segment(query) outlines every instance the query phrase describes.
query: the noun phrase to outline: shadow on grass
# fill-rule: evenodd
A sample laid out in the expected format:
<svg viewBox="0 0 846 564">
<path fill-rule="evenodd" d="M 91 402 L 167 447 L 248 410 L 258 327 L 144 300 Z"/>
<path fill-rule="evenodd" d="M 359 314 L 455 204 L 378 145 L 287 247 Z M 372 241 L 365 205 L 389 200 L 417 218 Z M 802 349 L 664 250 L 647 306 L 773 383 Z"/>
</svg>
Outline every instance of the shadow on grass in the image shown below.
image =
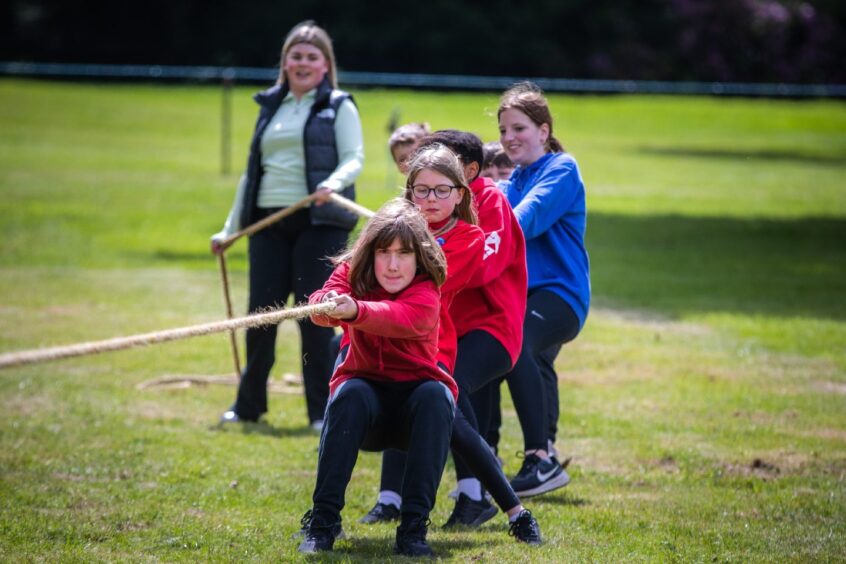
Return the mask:
<svg viewBox="0 0 846 564">
<path fill-rule="evenodd" d="M 378 538 L 372 537 L 347 537 L 346 539 L 337 543 L 335 547 L 335 554 L 345 560 L 350 557 L 371 558 L 379 560 L 390 558 L 399 559 L 400 557 L 393 554 L 393 538 L 387 540 L 383 537 Z M 459 538 L 437 539 L 428 538 L 429 543 L 437 558 L 450 558 L 453 551 L 458 551 L 484 547 L 484 543 L 477 538 L 473 539 L 472 532 L 468 532 L 468 536 Z M 434 530 L 430 526 L 430 533 Z"/>
<path fill-rule="evenodd" d="M 213 431 L 226 432 L 238 432 L 245 435 L 265 435 L 280 438 L 303 437 L 311 436 L 317 438 L 317 434 L 309 426 L 289 427 L 276 427 L 262 420 L 255 423 L 248 422 L 240 423 L 217 423 L 208 428 Z"/>
<path fill-rule="evenodd" d="M 626 307 L 647 309 L 671 316 L 687 313 L 728 312 L 782 316 L 799 316 L 835 320 L 846 320 L 846 301 L 842 300 L 846 285 L 846 220 L 824 217 L 779 220 L 716 217 L 662 216 L 641 216 L 589 213 L 587 240 L 591 261 L 591 273 L 594 295 Z"/>
<path fill-rule="evenodd" d="M 582 507 L 591 505 L 590 500 L 572 495 L 567 492 L 557 492 L 549 493 L 542 496 L 529 498 L 522 500 L 529 510 L 533 505 L 554 505 L 574 507 Z"/>
<path fill-rule="evenodd" d="M 716 159 L 778 161 L 800 163 L 815 165 L 831 165 L 841 167 L 846 166 L 846 155 L 829 155 L 802 153 L 794 151 L 766 149 L 756 150 L 742 150 L 683 147 L 665 147 L 646 146 L 635 149 L 637 153 L 650 155 L 671 157 Z"/>
</svg>

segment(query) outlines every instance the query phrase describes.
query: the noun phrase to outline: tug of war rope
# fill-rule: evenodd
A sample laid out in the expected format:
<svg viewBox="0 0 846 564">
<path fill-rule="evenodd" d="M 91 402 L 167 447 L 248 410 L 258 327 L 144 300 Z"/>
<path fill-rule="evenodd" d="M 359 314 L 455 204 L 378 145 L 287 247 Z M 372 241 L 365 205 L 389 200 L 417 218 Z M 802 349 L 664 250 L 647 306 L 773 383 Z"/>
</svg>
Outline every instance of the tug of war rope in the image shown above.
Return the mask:
<svg viewBox="0 0 846 564">
<path fill-rule="evenodd" d="M 313 202 L 317 196 L 313 194 L 293 205 L 283 209 L 229 236 L 220 243 L 221 251 L 218 255 L 227 314 L 227 320 L 83 343 L 0 354 L 0 369 L 9 368 L 81 356 L 91 355 L 223 332 L 229 332 L 234 361 L 236 378 L 218 377 L 189 377 L 167 378 L 142 384 L 141 388 L 156 385 L 189 385 L 193 383 L 236 383 L 240 373 L 240 365 L 234 330 L 280 323 L 285 320 L 299 319 L 333 310 L 336 306 L 332 302 L 272 310 L 237 318 L 232 318 L 232 309 L 224 253 L 237 239 L 254 234 Z M 335 193 L 330 196 L 331 201 L 365 218 L 373 217 L 372 211 Z M 283 379 L 289 389 L 298 377 L 290 375 Z"/>
</svg>

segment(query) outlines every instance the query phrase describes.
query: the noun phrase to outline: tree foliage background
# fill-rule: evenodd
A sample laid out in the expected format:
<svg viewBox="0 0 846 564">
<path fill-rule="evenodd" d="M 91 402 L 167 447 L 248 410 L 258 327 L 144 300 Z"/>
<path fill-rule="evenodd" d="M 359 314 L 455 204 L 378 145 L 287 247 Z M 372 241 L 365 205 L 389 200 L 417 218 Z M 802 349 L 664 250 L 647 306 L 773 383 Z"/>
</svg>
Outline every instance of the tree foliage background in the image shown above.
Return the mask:
<svg viewBox="0 0 846 564">
<path fill-rule="evenodd" d="M 375 0 L 362 3 L 337 0 L 257 0 L 247 3 L 236 0 L 220 0 L 215 2 L 151 0 L 138 4 L 99 0 L 68 2 L 64 0 L 11 0 L 0 7 L 0 59 L 7 61 L 265 66 L 278 65 L 278 53 L 285 34 L 295 22 L 313 18 L 333 35 L 341 70 L 613 79 L 829 83 L 846 83 L 846 2 L 839 0 L 574 0 L 478 1 L 434 0 L 404 3 Z"/>
</svg>

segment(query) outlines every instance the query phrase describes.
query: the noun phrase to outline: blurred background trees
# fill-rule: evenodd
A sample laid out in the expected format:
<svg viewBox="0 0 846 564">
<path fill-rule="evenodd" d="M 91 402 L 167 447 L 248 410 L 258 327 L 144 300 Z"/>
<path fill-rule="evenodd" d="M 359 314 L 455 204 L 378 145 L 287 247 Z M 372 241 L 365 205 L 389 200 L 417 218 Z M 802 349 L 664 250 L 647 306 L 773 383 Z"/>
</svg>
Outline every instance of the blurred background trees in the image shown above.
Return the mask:
<svg viewBox="0 0 846 564">
<path fill-rule="evenodd" d="M 507 0 L 466 1 L 440 0 L 413 2 L 317 0 L 257 1 L 221 0 L 214 2 L 149 0 L 140 4 L 108 1 L 12 0 L 0 7 L 0 61 L 186 65 L 275 66 L 285 32 L 296 22 L 312 17 L 334 37 L 341 70 L 606 79 L 822 83 L 846 83 L 846 2 L 836 0 L 530 0 L 519 3 Z"/>
</svg>

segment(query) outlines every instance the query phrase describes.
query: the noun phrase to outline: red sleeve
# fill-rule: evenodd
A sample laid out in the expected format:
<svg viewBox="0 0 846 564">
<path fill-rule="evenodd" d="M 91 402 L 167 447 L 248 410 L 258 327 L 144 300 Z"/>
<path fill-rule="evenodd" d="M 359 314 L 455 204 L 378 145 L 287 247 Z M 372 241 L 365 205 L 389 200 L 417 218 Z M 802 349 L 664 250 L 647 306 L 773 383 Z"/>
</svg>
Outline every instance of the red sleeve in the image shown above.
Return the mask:
<svg viewBox="0 0 846 564">
<path fill-rule="evenodd" d="M 353 320 L 347 321 L 348 325 L 362 331 L 379 336 L 408 339 L 427 339 L 438 323 L 440 311 L 440 292 L 433 282 L 427 279 L 410 285 L 392 300 L 369 301 L 357 300 L 358 316 Z"/>
<path fill-rule="evenodd" d="M 516 246 L 524 246 L 525 242 L 521 230 L 505 197 L 497 188 L 493 187 L 481 192 L 482 197 L 477 203 L 480 226 L 485 235 L 482 265 L 474 273 L 467 285 L 470 289 L 486 285 L 498 277 L 516 260 L 519 255 L 515 250 Z"/>
<path fill-rule="evenodd" d="M 326 294 L 330 291 L 334 291 L 340 294 L 351 294 L 352 290 L 348 279 L 349 267 L 348 263 L 340 263 L 335 269 L 321 289 L 315 291 L 309 297 L 309 304 L 318 304 L 322 302 Z M 343 321 L 339 319 L 332 318 L 324 314 L 315 314 L 310 316 L 312 322 L 319 326 L 330 327 L 336 327 L 341 325 Z"/>
<path fill-rule="evenodd" d="M 446 258 L 447 266 L 447 279 L 441 287 L 442 294 L 460 291 L 467 285 L 473 275 L 482 265 L 484 246 L 484 234 L 480 228 L 464 222 L 459 222 L 450 233 L 445 234 L 442 249 Z"/>
</svg>

